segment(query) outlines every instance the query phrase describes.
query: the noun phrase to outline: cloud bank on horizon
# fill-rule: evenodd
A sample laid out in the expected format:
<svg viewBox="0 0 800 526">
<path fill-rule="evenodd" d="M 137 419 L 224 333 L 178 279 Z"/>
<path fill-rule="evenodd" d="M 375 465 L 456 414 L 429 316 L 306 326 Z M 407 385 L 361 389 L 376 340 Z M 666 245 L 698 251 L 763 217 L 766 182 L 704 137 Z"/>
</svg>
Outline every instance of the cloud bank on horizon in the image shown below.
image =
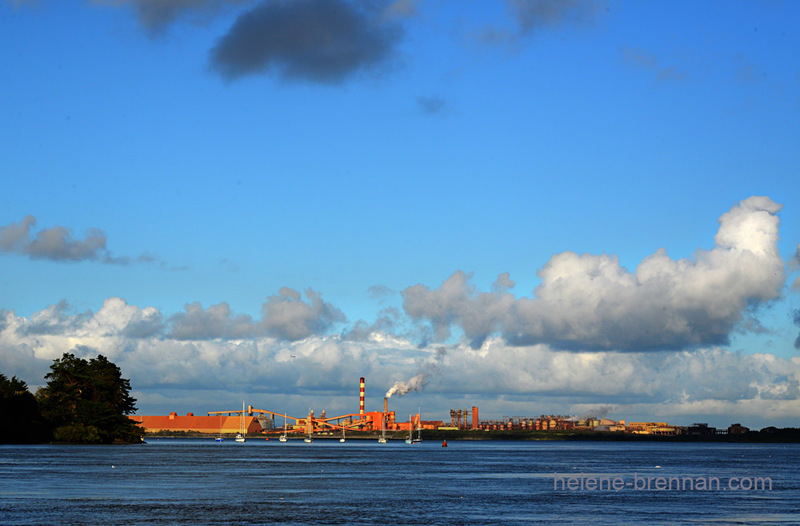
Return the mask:
<svg viewBox="0 0 800 526">
<path fill-rule="evenodd" d="M 402 291 L 403 312 L 386 311 L 372 326 L 361 319 L 348 329 L 346 315 L 311 288 L 302 293 L 286 287 L 263 303 L 261 319 L 234 313 L 226 302 L 206 308 L 191 302 L 178 314 L 161 313 L 157 308 L 132 306 L 122 298 L 108 298 L 97 312 L 74 313 L 65 300 L 26 318 L 0 310 L 0 369 L 35 382 L 61 353 L 102 354 L 119 363 L 136 388 L 145 392 L 161 389 L 198 390 L 237 385 L 259 392 L 337 392 L 348 387 L 354 374 L 371 376 L 371 382 L 413 391 L 430 382 L 437 393 L 514 395 L 528 393 L 557 399 L 566 395 L 592 397 L 623 406 L 641 404 L 675 414 L 697 410 L 713 412 L 735 409 L 743 414 L 789 416 L 800 409 L 800 358 L 782 359 L 769 354 L 744 355 L 722 349 L 733 330 L 760 330 L 753 311 L 779 297 L 788 276 L 777 249 L 780 206 L 767 197 L 750 197 L 723 213 L 712 249 L 698 251 L 693 258 L 673 260 L 661 250 L 643 260 L 633 273 L 621 267 L 616 256 L 564 253 L 553 256 L 540 271 L 541 283 L 530 298 L 516 298 L 508 291 L 515 285 L 508 274 L 501 274 L 491 292 L 476 292 L 465 272 L 457 271 L 437 289 L 417 284 Z M 16 224 L 2 228 L 3 247 L 22 247 L 29 236 Z"/>
</svg>

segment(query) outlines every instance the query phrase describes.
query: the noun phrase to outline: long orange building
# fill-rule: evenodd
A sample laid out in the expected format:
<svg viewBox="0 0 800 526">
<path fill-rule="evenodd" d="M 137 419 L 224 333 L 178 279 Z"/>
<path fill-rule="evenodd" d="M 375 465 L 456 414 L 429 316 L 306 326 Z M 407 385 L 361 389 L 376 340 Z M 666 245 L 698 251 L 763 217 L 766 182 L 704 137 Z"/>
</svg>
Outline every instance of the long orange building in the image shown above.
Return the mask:
<svg viewBox="0 0 800 526">
<path fill-rule="evenodd" d="M 240 432 L 241 416 L 195 416 L 192 412 L 184 416 L 180 416 L 173 412 L 166 416 L 129 415 L 129 418 L 143 427 L 146 432 L 152 433 L 166 431 L 175 431 L 194 432 L 210 434 L 234 434 Z M 244 416 L 244 424 L 246 433 L 260 433 L 262 428 L 257 419 L 251 416 Z"/>
</svg>

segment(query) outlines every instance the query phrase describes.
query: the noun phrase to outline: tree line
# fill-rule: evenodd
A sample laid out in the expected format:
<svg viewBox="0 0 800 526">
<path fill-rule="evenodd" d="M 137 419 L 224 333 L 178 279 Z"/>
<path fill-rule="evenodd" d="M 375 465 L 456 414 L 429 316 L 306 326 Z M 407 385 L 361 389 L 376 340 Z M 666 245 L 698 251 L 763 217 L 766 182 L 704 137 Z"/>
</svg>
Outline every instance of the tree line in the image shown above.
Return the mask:
<svg viewBox="0 0 800 526">
<path fill-rule="evenodd" d="M 54 361 L 45 377 L 46 385 L 37 390 L 34 396 L 30 391 L 26 383 L 14 376 L 10 378 L 0 372 L 0 443 L 44 443 L 49 442 L 90 443 L 139 442 L 144 431 L 126 416 L 136 411 L 136 400 L 130 394 L 130 381 L 122 377 L 120 369 L 103 355 L 87 360 L 77 357 L 71 353 L 65 353 L 61 358 Z"/>
</svg>

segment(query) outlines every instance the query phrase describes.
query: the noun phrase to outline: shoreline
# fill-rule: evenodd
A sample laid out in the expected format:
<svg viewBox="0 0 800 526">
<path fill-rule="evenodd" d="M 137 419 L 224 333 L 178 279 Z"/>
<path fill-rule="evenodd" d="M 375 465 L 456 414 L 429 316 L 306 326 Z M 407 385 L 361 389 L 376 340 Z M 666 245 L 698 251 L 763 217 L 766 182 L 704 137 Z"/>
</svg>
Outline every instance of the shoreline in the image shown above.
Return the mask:
<svg viewBox="0 0 800 526">
<path fill-rule="evenodd" d="M 466 430 L 427 430 L 423 432 L 423 441 L 556 441 L 663 442 L 681 443 L 686 442 L 735 443 L 800 443 L 800 428 L 767 428 L 763 430 L 731 435 L 651 435 L 616 432 L 572 431 L 488 431 Z M 186 432 L 167 432 L 165 433 L 149 433 L 144 437 L 163 438 L 216 438 L 218 434 Z M 346 440 L 377 440 L 380 435 L 368 433 L 354 434 L 346 436 Z M 278 440 L 279 433 L 247 435 L 246 438 L 252 440 Z M 315 440 L 339 440 L 340 434 L 322 435 L 315 434 L 311 436 Z M 386 438 L 392 441 L 405 440 L 406 434 L 389 434 Z M 303 440 L 306 434 L 298 434 L 293 436 L 289 435 L 289 440 Z M 233 439 L 235 435 L 223 435 L 224 439 Z"/>
</svg>

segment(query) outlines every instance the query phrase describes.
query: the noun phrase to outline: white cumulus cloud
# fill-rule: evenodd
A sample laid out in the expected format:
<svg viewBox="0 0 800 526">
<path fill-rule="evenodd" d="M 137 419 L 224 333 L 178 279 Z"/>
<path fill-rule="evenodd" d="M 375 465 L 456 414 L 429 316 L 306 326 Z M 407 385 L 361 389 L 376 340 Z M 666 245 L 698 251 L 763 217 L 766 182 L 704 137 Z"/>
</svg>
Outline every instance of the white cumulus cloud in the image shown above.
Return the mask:
<svg viewBox="0 0 800 526">
<path fill-rule="evenodd" d="M 417 284 L 402 291 L 405 311 L 412 318 L 429 324 L 435 339 L 446 340 L 452 327 L 457 325 L 476 348 L 491 334 L 500 332 L 508 342 L 518 345 L 547 344 L 556 348 L 575 350 L 624 350 L 628 351 L 674 349 L 727 343 L 729 335 L 744 318 L 747 310 L 778 297 L 784 282 L 784 265 L 777 248 L 780 205 L 765 197 L 752 197 L 743 201 L 721 216 L 713 249 L 698 251 L 693 258 L 671 259 L 662 248 L 642 261 L 633 272 L 621 266 L 616 255 L 597 255 L 566 252 L 553 256 L 538 273 L 542 283 L 535 289 L 533 298 L 515 298 L 502 287 L 495 287 L 494 293 L 476 293 L 465 273 L 457 271 L 436 290 Z"/>
</svg>

